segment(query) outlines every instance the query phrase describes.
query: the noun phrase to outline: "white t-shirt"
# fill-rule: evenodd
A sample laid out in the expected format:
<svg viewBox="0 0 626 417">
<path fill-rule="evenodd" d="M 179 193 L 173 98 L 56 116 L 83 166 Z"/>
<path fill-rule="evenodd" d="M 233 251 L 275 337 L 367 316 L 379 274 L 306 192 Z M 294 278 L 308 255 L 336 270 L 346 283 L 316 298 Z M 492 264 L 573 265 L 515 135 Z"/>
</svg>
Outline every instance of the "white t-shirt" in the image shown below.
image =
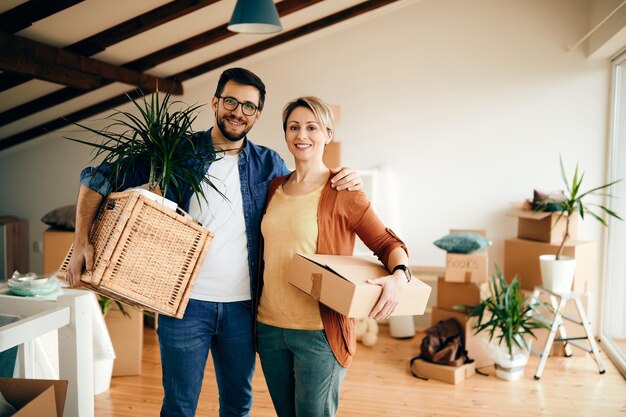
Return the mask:
<svg viewBox="0 0 626 417">
<path fill-rule="evenodd" d="M 221 159 L 211 164 L 208 172 L 211 182 L 225 195 L 226 199 L 220 195 L 207 184 L 201 183 L 208 202 L 208 206 L 201 196 L 199 205 L 196 196 L 192 196 L 189 209 L 189 214 L 215 234 L 191 294 L 192 299 L 217 302 L 229 302 L 251 300 L 246 229 L 244 219 L 243 206 L 238 165 L 239 155 L 224 155 Z"/>
</svg>

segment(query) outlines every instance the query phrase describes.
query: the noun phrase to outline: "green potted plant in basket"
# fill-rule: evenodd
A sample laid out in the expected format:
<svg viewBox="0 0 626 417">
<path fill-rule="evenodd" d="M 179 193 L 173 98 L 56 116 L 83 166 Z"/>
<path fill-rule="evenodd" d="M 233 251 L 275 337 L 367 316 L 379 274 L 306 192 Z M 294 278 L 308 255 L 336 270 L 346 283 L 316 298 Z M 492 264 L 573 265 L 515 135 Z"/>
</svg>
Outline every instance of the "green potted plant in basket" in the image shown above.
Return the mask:
<svg viewBox="0 0 626 417">
<path fill-rule="evenodd" d="M 456 306 L 457 309 L 470 309 L 469 317 L 477 317 L 475 325 L 475 333 L 488 332 L 489 349 L 494 359 L 496 374 L 499 378 L 511 381 L 521 378 L 530 353 L 531 340 L 527 337 L 537 338 L 532 330 L 548 327 L 541 318 L 540 312 L 536 308 L 537 304 L 530 303 L 530 298 L 524 296 L 516 275 L 509 284 L 496 264 L 496 271 L 489 283 L 489 296 L 481 301 L 478 306 Z"/>
<path fill-rule="evenodd" d="M 590 196 L 602 196 L 612 198 L 611 194 L 601 192 L 622 180 L 621 179 L 598 186 L 583 192 L 581 187 L 584 176 L 584 172 L 579 175 L 579 169 L 577 164 L 570 184 L 568 180 L 562 158 L 560 158 L 561 174 L 566 187 L 566 191 L 561 199 L 552 199 L 548 198 L 539 202 L 534 209 L 538 211 L 555 211 L 560 212 L 557 222 L 565 215 L 566 224 L 564 234 L 556 254 L 546 254 L 540 256 L 540 265 L 543 285 L 546 289 L 557 292 L 571 292 L 576 267 L 575 258 L 563 255 L 564 246 L 570 237 L 570 222 L 573 217 L 579 215 L 583 221 L 586 215 L 590 216 L 605 226 L 609 226 L 602 215 L 606 215 L 622 220 L 618 214 L 603 205 L 586 202 Z"/>
<path fill-rule="evenodd" d="M 95 135 L 95 140 L 88 140 L 66 137 L 67 139 L 96 148 L 93 160 L 101 158 L 109 167 L 104 175 L 105 179 L 115 190 L 136 167 L 142 165 L 149 166 L 148 190 L 166 196 L 169 190 L 173 191 L 172 195 L 180 198 L 184 187 L 189 185 L 197 198 L 206 198 L 202 186 L 202 181 L 220 193 L 202 169 L 207 163 L 218 159 L 216 152 L 210 146 L 198 146 L 192 138 L 194 134 L 192 126 L 197 116 L 199 105 L 188 106 L 179 101 L 172 101 L 170 93 L 165 94 L 161 100 L 158 93 L 153 93 L 149 99 L 143 95 L 136 99 L 127 95 L 139 115 L 129 111 L 116 111 L 106 118 L 113 121 L 102 129 L 96 129 L 80 123 L 72 123 Z M 198 176 L 202 175 L 200 182 Z"/>
<path fill-rule="evenodd" d="M 81 278 L 83 285 L 126 303 L 176 317 L 182 317 L 198 270 L 195 265 L 203 260 L 213 234 L 189 219 L 184 212 L 182 217 L 134 193 L 115 193 L 110 195 L 102 206 L 90 233 L 95 252 L 93 274 L 84 274 Z M 80 123 L 73 123 L 96 137 L 87 140 L 69 137 L 65 138 L 93 147 L 95 151 L 94 159 L 101 161 L 92 178 L 92 185 L 106 191 L 124 189 L 129 185 L 142 184 L 147 185 L 148 190 L 165 196 L 161 198 L 151 196 L 147 198 L 168 205 L 165 197 L 180 202 L 192 192 L 200 204 L 200 198 L 207 200 L 203 186 L 206 184 L 222 195 L 211 181 L 207 173 L 208 164 L 218 159 L 219 155 L 201 133 L 195 134 L 192 128 L 199 105 L 188 106 L 178 101 L 172 101 L 169 93 L 162 97 L 156 92 L 149 97 L 141 95 L 136 99 L 128 95 L 134 111 L 116 111 L 106 119 L 111 122 L 100 130 Z M 156 263 L 152 260 L 162 256 L 164 248 L 170 251 L 167 263 Z M 144 259 L 146 267 L 136 267 Z M 149 288 L 158 291 L 143 291 Z M 70 261 L 69 253 L 65 265 Z"/>
</svg>

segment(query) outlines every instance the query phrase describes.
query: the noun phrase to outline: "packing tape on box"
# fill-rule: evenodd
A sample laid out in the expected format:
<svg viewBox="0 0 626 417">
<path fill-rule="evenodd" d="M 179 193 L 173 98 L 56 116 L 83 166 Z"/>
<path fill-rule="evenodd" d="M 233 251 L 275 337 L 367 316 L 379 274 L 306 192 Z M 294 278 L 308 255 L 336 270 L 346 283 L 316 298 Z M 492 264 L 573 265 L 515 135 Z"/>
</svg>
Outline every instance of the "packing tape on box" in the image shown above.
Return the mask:
<svg viewBox="0 0 626 417">
<path fill-rule="evenodd" d="M 472 281 L 472 271 L 466 271 L 465 274 L 465 283 L 471 283 Z"/>
<path fill-rule="evenodd" d="M 318 300 L 320 299 L 322 286 L 322 274 L 314 273 L 311 276 L 312 286 L 310 295 L 315 299 Z"/>
</svg>

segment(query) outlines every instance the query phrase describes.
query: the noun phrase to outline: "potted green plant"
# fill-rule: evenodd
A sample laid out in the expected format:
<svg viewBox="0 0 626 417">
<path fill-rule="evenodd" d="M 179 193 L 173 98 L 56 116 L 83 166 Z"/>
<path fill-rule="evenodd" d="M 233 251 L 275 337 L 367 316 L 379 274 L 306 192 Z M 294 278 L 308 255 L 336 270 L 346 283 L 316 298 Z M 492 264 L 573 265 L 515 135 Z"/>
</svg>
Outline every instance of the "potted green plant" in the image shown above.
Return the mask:
<svg viewBox="0 0 626 417">
<path fill-rule="evenodd" d="M 174 195 L 180 198 L 185 187 L 190 187 L 197 198 L 206 198 L 202 186 L 202 181 L 220 193 L 203 170 L 207 162 L 217 160 L 217 153 L 209 146 L 198 146 L 192 139 L 194 133 L 192 128 L 199 105 L 188 106 L 179 101 L 172 101 L 169 92 L 161 99 L 158 93 L 153 93 L 149 99 L 142 94 L 136 99 L 127 95 L 139 115 L 129 111 L 116 111 L 107 117 L 112 122 L 100 130 L 80 123 L 73 124 L 95 135 L 94 141 L 67 137 L 67 139 L 93 147 L 96 151 L 92 160 L 102 158 L 102 162 L 109 164 L 110 168 L 105 172 L 105 178 L 115 189 L 124 181 L 125 175 L 139 165 L 149 166 L 148 190 L 166 196 L 171 187 Z"/>
<path fill-rule="evenodd" d="M 193 126 L 199 105 L 188 106 L 179 101 L 172 101 L 170 93 L 160 95 L 156 93 L 146 96 L 140 93 L 138 97 L 127 95 L 133 108 L 128 111 L 117 110 L 104 119 L 109 123 L 103 128 L 94 128 L 87 124 L 73 123 L 82 130 L 92 134 L 89 138 L 65 137 L 70 140 L 92 147 L 95 154 L 92 158 L 100 163 L 92 178 L 92 187 L 115 191 L 125 189 L 130 185 L 145 184 L 149 190 L 181 203 L 192 192 L 200 204 L 200 198 L 207 200 L 205 183 L 221 194 L 211 181 L 207 172 L 208 164 L 218 159 L 219 155 L 203 133 L 194 133 Z M 207 247 L 213 235 L 185 217 L 167 214 L 157 217 L 164 212 L 158 208 L 143 211 L 150 214 L 138 221 L 136 216 L 131 215 L 131 225 L 123 225 L 129 228 L 155 226 L 150 234 L 136 233 L 135 238 L 145 244 L 137 255 L 149 257 L 145 250 L 155 248 L 154 254 L 162 249 L 161 242 L 168 242 L 171 227 L 179 227 L 184 231 L 188 231 L 199 238 L 179 239 L 187 249 L 175 251 L 177 256 L 175 268 L 180 268 L 181 273 L 163 268 L 152 262 L 154 271 L 148 271 L 144 268 L 137 268 L 137 274 L 150 274 L 151 280 L 164 280 L 169 288 L 181 284 L 184 291 L 191 291 L 192 275 L 198 273 L 193 263 L 202 260 L 201 254 Z M 114 210 L 116 200 L 110 197 L 102 205 L 101 210 L 92 227 L 90 239 L 94 239 L 94 273 L 103 274 L 112 259 L 104 259 L 99 270 L 100 255 L 111 254 L 122 238 L 128 239 L 128 234 L 116 235 L 116 240 L 107 240 L 111 232 L 104 232 L 104 238 L 98 234 L 107 223 L 101 219 L 122 214 Z M 129 301 L 134 305 L 138 303 L 148 308 L 153 306 L 151 299 L 142 299 L 141 303 L 127 294 L 141 290 L 118 287 L 116 291 L 108 292 L 112 298 Z M 166 291 L 164 298 L 172 294 L 174 308 L 183 310 L 187 302 L 182 292 Z M 160 222 L 149 216 L 156 212 L 155 218 L 165 218 L 169 223 Z M 151 194 L 150 199 L 163 203 L 168 202 Z M 141 245 L 129 245 L 129 250 L 136 250 Z M 106 286 L 90 285 L 96 291 Z M 83 280 L 87 285 L 92 283 L 89 276 Z M 156 303 L 163 303 L 162 298 L 154 297 Z M 104 309 L 108 302 L 101 299 L 101 304 Z M 136 279 L 140 284 L 145 285 L 146 280 Z M 115 262 L 130 258 L 116 257 Z M 136 202 L 138 196 L 131 194 Z M 176 279 L 185 279 L 182 284 Z M 153 207 L 142 203 L 142 207 Z M 168 262 L 171 266 L 173 261 L 169 258 Z M 174 314 L 182 314 L 178 309 Z"/>
<path fill-rule="evenodd" d="M 570 222 L 573 217 L 579 215 L 583 221 L 586 215 L 590 216 L 605 226 L 609 226 L 603 216 L 607 215 L 622 220 L 618 214 L 603 205 L 586 202 L 590 196 L 603 196 L 611 199 L 611 194 L 601 192 L 622 180 L 610 182 L 582 192 L 581 187 L 584 176 L 584 172 L 579 175 L 579 169 L 577 164 L 570 184 L 566 174 L 562 158 L 560 158 L 561 174 L 567 190 L 564 194 L 562 199 L 546 199 L 537 204 L 535 211 L 560 211 L 557 222 L 565 215 L 565 232 L 558 248 L 556 254 L 546 254 L 540 256 L 540 263 L 543 285 L 546 289 L 557 292 L 571 292 L 575 272 L 576 264 L 574 257 L 563 256 L 563 249 L 570 236 Z"/>
<path fill-rule="evenodd" d="M 521 378 L 530 353 L 531 342 L 527 336 L 536 338 L 533 329 L 549 328 L 542 320 L 539 312 L 536 308 L 536 304 L 531 303 L 529 297 L 525 297 L 522 291 L 516 275 L 509 285 L 498 266 L 495 265 L 496 271 L 489 283 L 489 296 L 481 301 L 478 306 L 458 306 L 457 309 L 470 309 L 469 317 L 477 317 L 475 325 L 475 333 L 488 332 L 489 349 L 492 354 L 495 363 L 496 375 L 500 378 L 511 381 Z"/>
</svg>

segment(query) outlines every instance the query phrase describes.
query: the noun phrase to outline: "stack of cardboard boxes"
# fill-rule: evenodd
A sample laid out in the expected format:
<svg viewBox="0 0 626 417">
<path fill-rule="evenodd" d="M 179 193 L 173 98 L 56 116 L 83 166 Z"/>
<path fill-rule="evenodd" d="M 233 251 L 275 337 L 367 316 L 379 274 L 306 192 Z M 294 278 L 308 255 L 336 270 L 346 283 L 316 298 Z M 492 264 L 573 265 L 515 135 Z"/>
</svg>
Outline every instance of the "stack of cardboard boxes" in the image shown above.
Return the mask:
<svg viewBox="0 0 626 417">
<path fill-rule="evenodd" d="M 477 306 L 488 294 L 488 250 L 483 250 L 467 254 L 447 253 L 446 258 L 445 276 L 438 278 L 436 305 L 432 309 L 432 325 L 448 318 L 455 318 L 461 325 L 464 331 L 465 345 L 468 355 L 475 362 L 457 368 L 443 365 L 432 364 L 419 360 L 414 362 L 412 371 L 418 375 L 456 384 L 473 374 L 475 368 L 492 365 L 493 361 L 487 347 L 483 335 L 474 335 L 475 318 L 468 317 L 469 310 L 460 310 L 455 306 Z M 450 233 L 459 232 L 473 232 L 485 236 L 485 231 L 451 230 Z"/>
<path fill-rule="evenodd" d="M 519 209 L 510 213 L 518 218 L 518 229 L 517 238 L 505 239 L 505 275 L 509 280 L 517 274 L 521 282 L 522 288 L 533 291 L 534 287 L 542 285 L 539 260 L 539 255 L 550 254 L 556 254 L 565 232 L 565 215 L 559 219 L 559 213 L 537 212 Z M 595 242 L 577 240 L 577 216 L 570 218 L 570 236 L 564 247 L 563 255 L 575 257 L 576 261 L 576 271 L 572 290 L 581 293 L 587 293 L 592 290 L 595 273 L 595 255 L 596 251 Z"/>
<path fill-rule="evenodd" d="M 517 238 L 505 239 L 504 266 L 504 272 L 507 279 L 511 280 L 514 276 L 518 277 L 526 295 L 531 295 L 534 287 L 542 285 L 539 256 L 546 254 L 556 254 L 565 232 L 566 219 L 563 215 L 559 220 L 559 213 L 541 212 L 535 212 L 528 210 L 518 209 L 511 212 L 512 216 L 517 217 L 518 225 Z M 592 290 L 596 269 L 596 246 L 594 241 L 577 241 L 577 215 L 570 219 L 569 238 L 564 247 L 563 255 L 575 257 L 576 261 L 576 270 L 572 290 L 584 294 Z M 566 321 L 566 328 L 569 336 L 584 336 L 584 331 L 580 326 Z M 534 346 L 542 350 L 548 334 L 548 330 L 540 330 L 536 332 L 538 340 L 534 342 Z M 564 355 L 563 344 L 554 343 L 552 354 Z M 569 303 L 565 311 L 565 315 L 577 317 L 573 303 Z M 589 311 L 588 297 L 585 295 L 581 297 L 585 310 Z M 573 349 L 575 355 L 582 355 L 584 351 Z M 546 297 L 543 302 L 550 303 Z"/>
</svg>

